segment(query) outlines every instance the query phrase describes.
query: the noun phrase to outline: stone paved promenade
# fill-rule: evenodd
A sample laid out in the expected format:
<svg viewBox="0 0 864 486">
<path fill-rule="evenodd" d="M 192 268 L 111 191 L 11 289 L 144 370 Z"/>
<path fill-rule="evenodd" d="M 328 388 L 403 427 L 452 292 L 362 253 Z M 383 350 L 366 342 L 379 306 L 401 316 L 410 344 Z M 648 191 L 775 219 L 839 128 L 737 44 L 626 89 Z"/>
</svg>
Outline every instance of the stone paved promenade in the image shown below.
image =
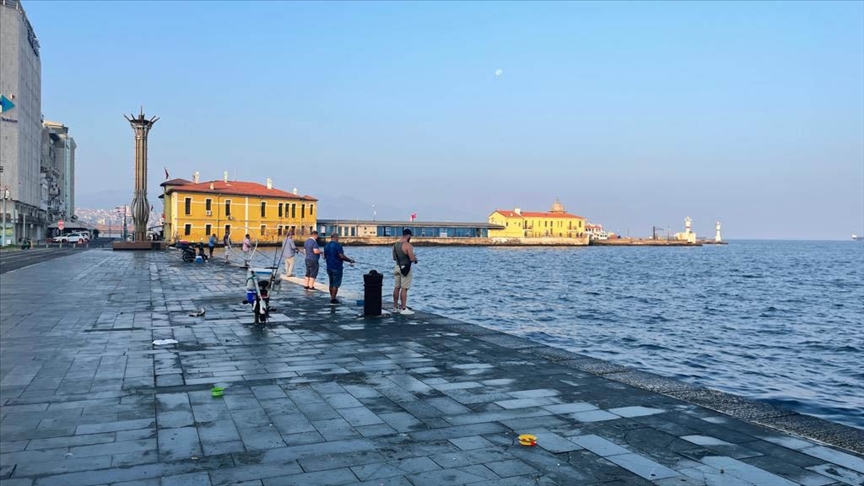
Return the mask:
<svg viewBox="0 0 864 486">
<path fill-rule="evenodd" d="M 252 327 L 249 307 L 241 305 L 244 271 L 219 263 L 203 265 L 182 264 L 177 253 L 119 253 L 91 249 L 0 275 L 0 481 L 3 486 L 47 486 L 92 485 L 155 486 L 403 485 L 407 486 L 476 485 L 864 485 L 861 430 L 838 426 L 558 350 L 446 318 L 423 314 L 363 320 L 356 305 L 330 307 L 323 292 L 309 294 L 287 282 L 276 300 L 277 322 L 265 330 Z M 538 436 L 537 447 L 521 447 L 515 437 L 522 432 Z M 805 432 L 837 447 L 779 432 L 776 428 Z M 227 387 L 223 398 L 212 398 L 208 389 L 214 384 Z M 154 346 L 154 339 L 177 339 L 178 345 Z M 697 404 L 749 418 L 746 422 Z M 207 311 L 203 318 L 188 315 L 201 307 Z"/>
</svg>

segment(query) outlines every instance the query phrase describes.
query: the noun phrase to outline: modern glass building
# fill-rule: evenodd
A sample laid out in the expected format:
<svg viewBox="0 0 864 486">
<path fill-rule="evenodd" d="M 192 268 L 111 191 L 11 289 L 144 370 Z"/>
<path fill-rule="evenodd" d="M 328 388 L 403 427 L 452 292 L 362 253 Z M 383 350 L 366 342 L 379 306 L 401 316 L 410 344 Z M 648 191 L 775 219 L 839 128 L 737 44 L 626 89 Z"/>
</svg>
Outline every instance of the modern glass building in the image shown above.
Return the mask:
<svg viewBox="0 0 864 486">
<path fill-rule="evenodd" d="M 379 237 L 386 238 L 401 237 L 404 228 L 410 229 L 416 238 L 488 238 L 490 229 L 502 229 L 503 227 L 487 223 L 455 222 L 424 222 L 412 221 L 406 222 L 390 221 L 336 220 L 318 219 L 318 230 L 321 235 L 328 235 L 336 233 L 344 237 Z"/>
</svg>

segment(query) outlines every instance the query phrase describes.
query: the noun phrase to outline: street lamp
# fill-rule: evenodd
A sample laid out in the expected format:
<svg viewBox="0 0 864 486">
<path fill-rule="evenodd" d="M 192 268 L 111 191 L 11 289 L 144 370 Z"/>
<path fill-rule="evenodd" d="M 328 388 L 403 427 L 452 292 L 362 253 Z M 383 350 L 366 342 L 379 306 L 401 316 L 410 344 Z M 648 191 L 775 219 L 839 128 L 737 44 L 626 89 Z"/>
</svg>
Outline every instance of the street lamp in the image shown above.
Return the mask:
<svg viewBox="0 0 864 486">
<path fill-rule="evenodd" d="M 117 207 L 114 209 L 118 210 L 118 218 L 119 216 L 120 211 L 122 208 L 123 224 L 123 240 L 126 241 L 128 237 L 127 216 L 127 206 L 123 206 L 121 207 Z"/>
</svg>

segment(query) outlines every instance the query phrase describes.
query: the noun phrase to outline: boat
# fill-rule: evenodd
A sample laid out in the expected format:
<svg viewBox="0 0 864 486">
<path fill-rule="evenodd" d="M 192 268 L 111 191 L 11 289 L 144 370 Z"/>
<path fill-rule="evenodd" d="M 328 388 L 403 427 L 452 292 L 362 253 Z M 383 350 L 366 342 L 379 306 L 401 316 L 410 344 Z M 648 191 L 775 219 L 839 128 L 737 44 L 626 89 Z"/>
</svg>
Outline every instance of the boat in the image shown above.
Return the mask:
<svg viewBox="0 0 864 486">
<path fill-rule="evenodd" d="M 854 233 L 852 235 L 852 240 L 857 241 L 864 241 L 864 236 L 859 236 Z"/>
</svg>

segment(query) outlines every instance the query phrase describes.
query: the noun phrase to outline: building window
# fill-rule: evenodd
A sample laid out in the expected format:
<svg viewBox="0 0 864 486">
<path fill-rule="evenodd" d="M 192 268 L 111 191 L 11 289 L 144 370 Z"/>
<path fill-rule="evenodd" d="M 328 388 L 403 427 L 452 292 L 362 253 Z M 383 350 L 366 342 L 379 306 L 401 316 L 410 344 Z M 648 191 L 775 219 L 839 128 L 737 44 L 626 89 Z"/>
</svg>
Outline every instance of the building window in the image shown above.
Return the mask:
<svg viewBox="0 0 864 486">
<path fill-rule="evenodd" d="M 187 196 L 184 203 L 185 215 L 190 215 L 191 213 L 191 198 Z"/>
<path fill-rule="evenodd" d="M 314 213 L 314 205 L 310 205 L 310 211 L 309 209 L 310 218 Z"/>
<path fill-rule="evenodd" d="M 230 200 L 226 200 L 225 203 L 225 213 L 226 217 L 229 216 L 231 216 L 231 202 Z"/>
<path fill-rule="evenodd" d="M 301 219 L 305 218 L 305 204 L 301 204 Z"/>
<path fill-rule="evenodd" d="M 224 234 L 225 236 L 229 236 L 230 235 L 231 225 L 229 224 L 224 226 Z"/>
<path fill-rule="evenodd" d="M 212 228 L 211 224 L 206 224 L 205 227 L 205 236 L 209 236 L 211 234 L 211 230 Z"/>
<path fill-rule="evenodd" d="M 212 211 L 212 199 L 209 199 L 209 198 L 205 200 L 205 208 L 208 212 Z"/>
<path fill-rule="evenodd" d="M 278 217 L 281 218 L 283 217 L 283 203 L 279 203 L 278 206 Z"/>
<path fill-rule="evenodd" d="M 351 230 L 351 235 L 352 237 L 356 236 L 356 227 L 352 227 Z"/>
<path fill-rule="evenodd" d="M 296 203 L 291 205 L 291 218 L 296 218 Z"/>
<path fill-rule="evenodd" d="M 279 225 L 278 228 L 278 235 L 281 236 L 283 235 L 283 226 Z M 281 205 L 280 206 L 281 208 Z"/>
<path fill-rule="evenodd" d="M 191 234 L 191 230 L 192 226 L 191 224 L 185 224 L 184 229 L 184 235 L 188 236 L 189 235 Z"/>
<path fill-rule="evenodd" d="M 262 201 L 261 204 L 261 214 L 260 214 L 262 218 L 266 217 L 266 201 Z"/>
</svg>

